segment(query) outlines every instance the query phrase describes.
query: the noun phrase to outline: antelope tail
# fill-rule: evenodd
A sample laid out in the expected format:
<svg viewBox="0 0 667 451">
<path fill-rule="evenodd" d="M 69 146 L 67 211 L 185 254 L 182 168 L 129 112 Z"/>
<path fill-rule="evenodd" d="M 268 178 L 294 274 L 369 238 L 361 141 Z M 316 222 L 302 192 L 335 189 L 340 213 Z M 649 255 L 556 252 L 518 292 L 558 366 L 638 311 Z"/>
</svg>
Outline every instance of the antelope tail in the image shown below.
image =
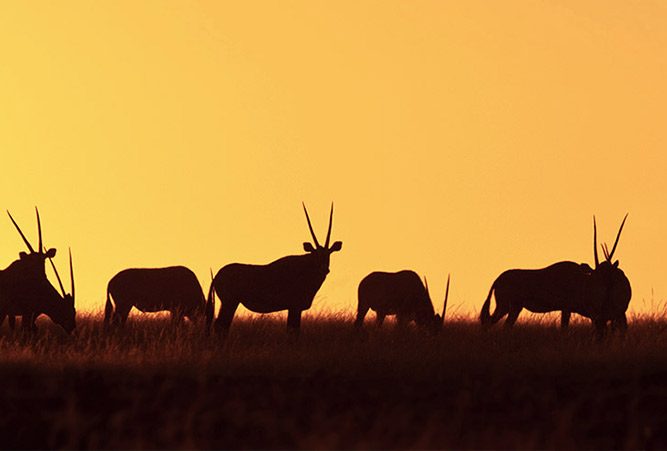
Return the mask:
<svg viewBox="0 0 667 451">
<path fill-rule="evenodd" d="M 214 298 L 215 294 L 214 289 L 214 278 L 211 282 L 210 288 L 208 294 L 205 311 L 205 329 L 207 336 L 210 332 L 210 330 L 213 319 L 214 313 Z"/>
<path fill-rule="evenodd" d="M 490 325 L 493 321 L 490 312 L 490 307 L 491 299 L 495 286 L 495 282 L 491 287 L 489 291 L 488 295 L 483 305 L 480 315 L 480 321 L 482 325 Z"/>
<path fill-rule="evenodd" d="M 113 310 L 113 306 L 111 302 L 109 290 L 107 287 L 106 301 L 105 305 L 104 320 L 104 324 L 106 328 L 109 324 L 112 316 Z"/>
</svg>

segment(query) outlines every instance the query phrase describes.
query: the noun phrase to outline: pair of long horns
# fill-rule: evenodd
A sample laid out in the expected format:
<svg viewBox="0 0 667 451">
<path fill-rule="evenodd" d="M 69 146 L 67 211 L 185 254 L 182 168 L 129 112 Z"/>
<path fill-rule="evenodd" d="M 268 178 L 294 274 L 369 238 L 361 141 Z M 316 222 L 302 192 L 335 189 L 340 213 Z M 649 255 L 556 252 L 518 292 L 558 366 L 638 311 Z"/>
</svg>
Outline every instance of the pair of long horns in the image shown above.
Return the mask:
<svg viewBox="0 0 667 451">
<path fill-rule="evenodd" d="M 14 219 L 8 209 L 7 212 L 11 220 L 14 225 L 27 246 L 31 253 L 35 253 L 34 249 L 31 245 Z M 35 207 L 36 214 L 37 220 L 38 231 L 39 243 L 39 247 L 37 253 L 42 253 L 43 251 L 42 233 L 41 228 L 41 223 L 39 213 L 37 207 Z"/>
<path fill-rule="evenodd" d="M 68 249 L 69 253 L 70 280 L 71 282 L 71 296 L 73 300 L 75 296 L 74 274 L 73 269 L 71 249 Z M 62 282 L 56 267 L 54 263 L 52 258 L 49 258 L 49 260 L 53 269 L 60 287 L 63 297 L 67 296 Z"/>
<path fill-rule="evenodd" d="M 613 246 L 611 252 L 610 252 L 606 243 L 601 245 L 606 261 L 611 262 L 619 240 L 622 231 L 628 215 L 627 212 L 621 224 L 618 232 Z M 595 263 L 596 267 L 599 266 L 599 259 L 597 249 L 597 232 L 595 216 L 593 216 L 594 230 L 594 255 Z"/>
<path fill-rule="evenodd" d="M 38 251 L 36 252 L 8 210 L 6 210 L 12 222 L 27 246 L 31 253 L 35 253 L 44 254 L 44 249 L 40 217 L 37 207 L 35 207 L 37 220 L 39 244 Z M 69 249 L 70 281 L 71 279 L 71 295 L 74 300 L 75 293 L 74 278 L 72 260 L 71 249 Z M 48 257 L 59 284 L 63 297 L 66 297 L 66 293 L 61 279 L 52 258 Z"/>
<path fill-rule="evenodd" d="M 321 248 L 313 229 L 307 210 L 304 203 L 302 201 L 303 208 L 306 216 L 309 229 L 315 244 L 317 248 Z M 328 230 L 325 243 L 324 248 L 329 249 L 331 231 L 332 229 L 333 207 L 333 201 L 331 205 Z"/>
</svg>

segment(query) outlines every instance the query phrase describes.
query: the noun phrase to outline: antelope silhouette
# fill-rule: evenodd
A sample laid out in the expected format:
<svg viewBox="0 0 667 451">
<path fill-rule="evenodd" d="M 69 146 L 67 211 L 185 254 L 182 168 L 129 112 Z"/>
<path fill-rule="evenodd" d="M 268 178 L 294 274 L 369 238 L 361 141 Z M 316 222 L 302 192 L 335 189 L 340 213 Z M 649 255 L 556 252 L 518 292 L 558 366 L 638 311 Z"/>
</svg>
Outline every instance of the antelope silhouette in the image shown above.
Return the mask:
<svg viewBox="0 0 667 451">
<path fill-rule="evenodd" d="M 493 283 L 481 311 L 480 318 L 482 325 L 494 324 L 507 314 L 505 326 L 510 327 L 514 324 L 523 308 L 538 313 L 561 311 L 561 328 L 567 328 L 572 313 L 577 313 L 592 320 L 598 338 L 605 333 L 608 321 L 612 322 L 612 329 L 627 330 L 627 319 L 625 314 L 631 298 L 631 287 L 628 279 L 620 268 L 618 260 L 612 261 L 620 236 L 627 218 L 626 214 L 621 225 L 610 253 L 606 244 L 601 245 L 605 258 L 603 262 L 599 261 L 597 247 L 597 228 L 594 216 L 593 221 L 594 236 L 593 244 L 595 268 L 569 261 L 559 262 L 542 269 L 530 270 L 514 269 L 503 272 Z M 495 294 L 496 306 L 494 313 L 490 314 L 491 297 Z"/>
<path fill-rule="evenodd" d="M 358 288 L 358 305 L 355 326 L 358 328 L 362 327 L 365 316 L 370 308 L 375 311 L 377 325 L 381 326 L 386 316 L 395 314 L 400 325 L 413 321 L 419 326 L 435 332 L 443 326 L 447 306 L 450 280 L 448 276 L 442 316 L 435 313 L 425 278 L 423 283 L 415 271 L 407 270 L 397 272 L 372 272 L 362 279 Z"/>
<path fill-rule="evenodd" d="M 309 242 L 304 242 L 303 247 L 307 254 L 303 255 L 287 256 L 265 265 L 255 265 L 234 263 L 225 266 L 218 271 L 213 280 L 209 289 L 206 312 L 206 331 L 209 332 L 214 314 L 214 298 L 217 293 L 221 303 L 218 316 L 214 326 L 216 333 L 226 335 L 231 325 L 236 309 L 240 303 L 250 310 L 257 313 L 267 313 L 288 310 L 287 329 L 299 333 L 302 312 L 310 308 L 315 295 L 323 283 L 329 271 L 330 254 L 342 250 L 342 242 L 336 241 L 330 246 L 333 215 L 333 202 L 330 212 L 328 230 L 324 246 L 320 245 L 314 232 L 305 204 L 303 206 L 310 232 L 314 242 L 314 246 Z"/>
<path fill-rule="evenodd" d="M 39 243 L 37 252 L 31 245 L 12 216 L 7 212 L 11 220 L 27 246 L 30 253 L 20 252 L 19 259 L 0 272 L 0 325 L 9 314 L 11 327 L 15 316 L 22 316 L 23 328 L 36 331 L 35 320 L 41 314 L 45 314 L 55 323 L 60 325 L 66 332 L 70 333 L 76 328 L 76 316 L 74 292 L 74 280 L 71 251 L 69 255 L 71 286 L 71 293 L 66 293 L 52 258 L 56 255 L 56 249 L 52 248 L 44 251 L 39 213 L 36 207 Z M 50 260 L 61 287 L 62 297 L 48 280 L 45 273 L 45 262 L 46 258 Z"/>
<path fill-rule="evenodd" d="M 111 322 L 118 324 L 125 324 L 130 311 L 134 307 L 143 312 L 171 311 L 172 322 L 176 323 L 186 316 L 191 320 L 196 320 L 204 317 L 205 301 L 204 293 L 196 276 L 189 268 L 181 266 L 161 268 L 140 268 L 126 269 L 118 273 L 108 282 L 105 309 L 104 323 L 107 328 Z"/>
</svg>

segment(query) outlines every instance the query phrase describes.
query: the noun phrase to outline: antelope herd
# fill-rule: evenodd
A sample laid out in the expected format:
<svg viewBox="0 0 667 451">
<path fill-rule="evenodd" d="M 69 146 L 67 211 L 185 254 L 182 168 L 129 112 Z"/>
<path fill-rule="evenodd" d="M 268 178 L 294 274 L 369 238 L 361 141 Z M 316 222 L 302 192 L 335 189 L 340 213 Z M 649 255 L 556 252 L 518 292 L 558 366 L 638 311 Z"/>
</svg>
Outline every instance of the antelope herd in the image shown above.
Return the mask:
<svg viewBox="0 0 667 451">
<path fill-rule="evenodd" d="M 170 311 L 173 323 L 178 323 L 185 317 L 194 322 L 204 320 L 206 335 L 213 328 L 218 335 L 226 336 L 239 303 L 255 313 L 267 313 L 288 310 L 287 326 L 289 331 L 299 333 L 302 311 L 310 309 L 314 298 L 328 274 L 331 254 L 342 249 L 342 241 L 331 242 L 333 207 L 332 203 L 324 246 L 320 244 L 314 231 L 305 204 L 303 208 L 313 242 L 303 243 L 306 254 L 286 256 L 265 265 L 231 263 L 222 268 L 214 275 L 206 298 L 194 272 L 182 266 L 162 268 L 127 269 L 117 274 L 108 282 L 104 318 L 104 328 L 124 325 L 133 306 L 143 312 Z M 568 261 L 559 262 L 542 269 L 514 269 L 503 272 L 493 283 L 481 310 L 480 321 L 485 329 L 507 315 L 504 326 L 512 327 L 523 308 L 538 313 L 561 311 L 561 327 L 567 328 L 572 312 L 591 319 L 597 337 L 603 337 L 609 322 L 613 330 L 625 331 L 627 327 L 626 313 L 631 297 L 630 282 L 613 257 L 628 214 L 621 223 L 612 250 L 603 244 L 604 261 L 599 262 L 596 223 L 593 217 L 593 245 L 595 266 Z M 71 290 L 67 294 L 53 260 L 57 249 L 47 249 L 43 242 L 40 216 L 36 207 L 39 244 L 35 250 L 9 212 L 10 219 L 30 252 L 20 252 L 18 259 L 0 272 L 0 326 L 7 316 L 11 330 L 15 328 L 15 316 L 21 316 L 23 330 L 35 332 L 35 319 L 43 313 L 70 334 L 76 327 L 74 276 L 71 250 L 69 256 Z M 447 306 L 450 280 L 448 276 L 442 314 L 436 314 L 426 283 L 414 271 L 400 271 L 395 273 L 372 272 L 359 283 L 357 315 L 354 325 L 359 330 L 369 309 L 375 310 L 377 325 L 381 326 L 386 315 L 396 315 L 399 327 L 411 321 L 431 332 L 437 332 L 443 325 Z M 46 276 L 45 263 L 48 258 L 60 286 L 60 294 Z M 215 295 L 220 299 L 219 313 L 213 324 Z M 491 298 L 495 295 L 495 312 L 490 313 Z"/>
</svg>

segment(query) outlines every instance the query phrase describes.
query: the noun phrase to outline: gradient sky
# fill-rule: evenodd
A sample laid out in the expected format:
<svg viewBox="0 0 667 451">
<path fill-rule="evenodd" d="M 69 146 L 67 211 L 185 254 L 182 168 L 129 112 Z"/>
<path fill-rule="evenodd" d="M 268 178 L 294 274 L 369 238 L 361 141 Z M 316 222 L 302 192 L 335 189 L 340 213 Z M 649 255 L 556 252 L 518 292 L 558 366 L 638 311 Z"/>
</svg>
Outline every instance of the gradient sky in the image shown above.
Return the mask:
<svg viewBox="0 0 667 451">
<path fill-rule="evenodd" d="M 107 281 L 120 269 L 182 264 L 192 268 L 208 289 L 210 271 L 231 262 L 262 263 L 300 252 L 309 235 L 300 201 L 306 201 L 317 232 L 324 237 L 330 201 L 335 201 L 333 239 L 343 241 L 343 251 L 332 256 L 331 272 L 315 301 L 315 310 L 354 311 L 357 284 L 369 271 L 411 268 L 427 276 L 439 311 L 447 272 L 452 272 L 451 311 L 477 313 L 494 278 L 507 268 L 539 268 L 563 259 L 592 263 L 592 214 L 597 214 L 600 239 L 612 242 L 624 213 L 631 213 L 616 254 L 633 285 L 632 311 L 658 311 L 667 297 L 667 50 L 667 4 L 661 1 L 370 1 L 190 2 L 120 1 L 0 2 L 0 209 L 9 209 L 32 239 L 37 240 L 33 206 L 40 206 L 46 244 L 60 249 L 56 260 L 65 274 L 67 246 L 73 247 L 79 309 L 102 309 Z M 0 257 L 6 267 L 25 246 L 7 218 L 0 220 Z"/>
</svg>

